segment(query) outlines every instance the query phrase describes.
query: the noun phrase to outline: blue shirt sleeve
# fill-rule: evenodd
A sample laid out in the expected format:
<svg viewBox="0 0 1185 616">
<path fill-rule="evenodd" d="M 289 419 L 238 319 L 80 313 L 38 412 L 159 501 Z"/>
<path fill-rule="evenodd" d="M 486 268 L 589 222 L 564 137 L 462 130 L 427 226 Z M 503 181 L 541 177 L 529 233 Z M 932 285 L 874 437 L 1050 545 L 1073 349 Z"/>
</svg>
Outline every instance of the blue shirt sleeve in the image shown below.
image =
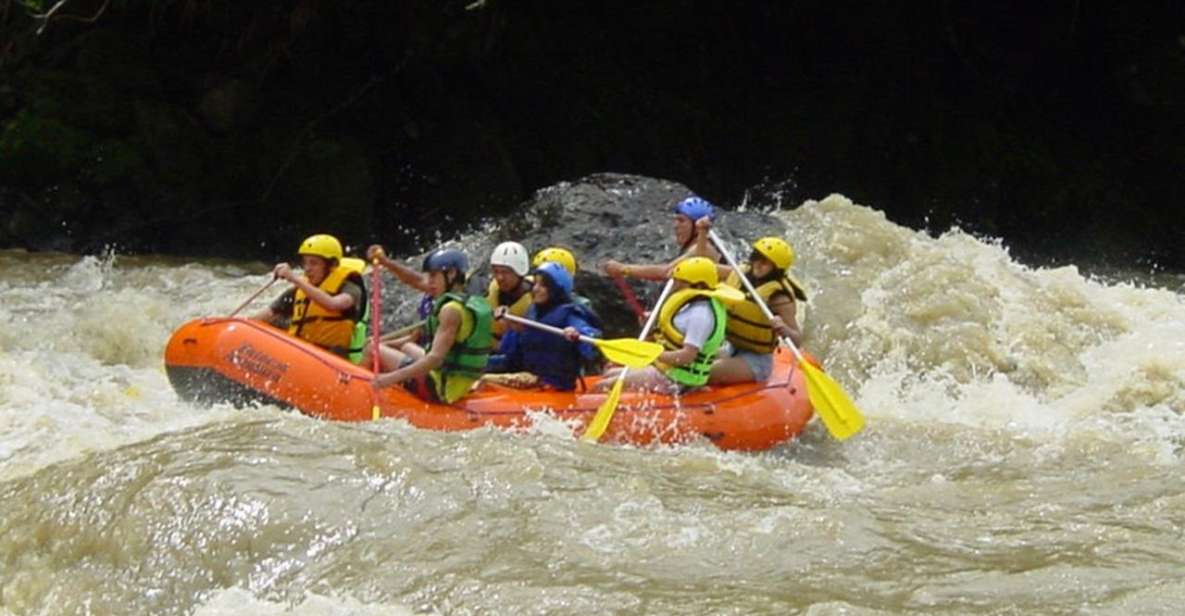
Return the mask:
<svg viewBox="0 0 1185 616">
<path fill-rule="evenodd" d="M 588 323 L 586 320 L 575 314 L 571 314 L 568 319 L 568 326 L 573 327 L 583 335 L 592 338 L 600 338 L 602 335 L 602 331 Z M 589 343 L 583 342 L 579 342 L 577 346 L 579 352 L 583 358 L 590 360 L 596 359 L 599 356 L 599 352 L 595 346 Z"/>
</svg>

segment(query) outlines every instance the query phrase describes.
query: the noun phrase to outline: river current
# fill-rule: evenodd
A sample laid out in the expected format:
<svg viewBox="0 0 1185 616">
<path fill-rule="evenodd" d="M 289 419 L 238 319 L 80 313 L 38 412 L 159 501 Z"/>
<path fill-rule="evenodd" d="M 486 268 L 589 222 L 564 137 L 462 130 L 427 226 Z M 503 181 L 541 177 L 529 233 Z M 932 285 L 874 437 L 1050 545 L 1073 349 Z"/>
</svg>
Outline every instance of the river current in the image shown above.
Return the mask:
<svg viewBox="0 0 1185 616">
<path fill-rule="evenodd" d="M 760 454 L 724 453 L 705 443 L 654 449 L 584 444 L 543 416 L 529 432 L 430 433 L 393 420 L 354 424 L 324 422 L 275 408 L 200 407 L 178 401 L 162 369 L 162 350 L 172 328 L 195 316 L 227 314 L 268 280 L 266 264 L 0 252 L 0 422 L 0 614 L 1022 614 L 1172 614 L 1185 600 L 1185 280 L 1109 268 L 1099 277 L 1072 267 L 1033 267 L 1017 262 L 1001 244 L 954 230 L 935 236 L 893 224 L 873 209 L 833 196 L 780 214 L 799 257 L 795 271 L 812 292 L 806 343 L 868 418 L 866 431 L 840 444 L 815 421 L 797 441 Z"/>
</svg>

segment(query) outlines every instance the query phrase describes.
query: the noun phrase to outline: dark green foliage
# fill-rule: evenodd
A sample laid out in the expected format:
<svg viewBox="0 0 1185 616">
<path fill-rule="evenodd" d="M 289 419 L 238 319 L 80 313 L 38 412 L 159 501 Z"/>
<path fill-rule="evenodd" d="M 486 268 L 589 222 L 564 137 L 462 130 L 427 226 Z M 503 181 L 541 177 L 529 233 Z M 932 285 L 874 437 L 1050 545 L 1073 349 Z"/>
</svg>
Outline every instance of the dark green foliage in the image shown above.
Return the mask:
<svg viewBox="0 0 1185 616">
<path fill-rule="evenodd" d="M 0 138 L 0 175 L 6 183 L 37 187 L 51 184 L 72 176 L 88 157 L 94 144 L 94 136 L 31 110 L 22 110 L 6 124 Z"/>
<path fill-rule="evenodd" d="M 147 172 L 147 165 L 141 154 L 141 149 L 125 141 L 110 139 L 94 144 L 88 156 L 88 163 L 83 170 L 83 179 L 97 187 L 111 186 L 132 178 L 143 177 Z"/>
<path fill-rule="evenodd" d="M 95 24 L 59 18 L 34 37 L 47 2 L 22 0 L 0 32 L 0 107 L 0 178 L 37 199 L 7 201 L 0 214 L 57 208 L 74 226 L 70 241 L 77 250 L 114 240 L 146 250 L 259 255 L 323 225 L 351 235 L 351 243 L 426 234 L 486 215 L 505 216 L 534 189 L 598 171 L 620 171 L 678 180 L 722 204 L 737 204 L 748 190 L 776 185 L 786 205 L 840 191 L 907 224 L 942 230 L 953 223 L 1051 253 L 1099 246 L 1111 254 L 1185 264 L 1177 249 L 1185 162 L 1185 5 L 1170 3 L 1086 7 L 1078 3 L 1017 3 L 653 2 L 636 3 L 438 0 L 209 0 L 112 0 Z M 94 3 L 77 3 L 62 10 L 81 17 Z"/>
<path fill-rule="evenodd" d="M 46 0 L 17 0 L 16 4 L 31 13 L 44 13 L 49 7 Z"/>
</svg>

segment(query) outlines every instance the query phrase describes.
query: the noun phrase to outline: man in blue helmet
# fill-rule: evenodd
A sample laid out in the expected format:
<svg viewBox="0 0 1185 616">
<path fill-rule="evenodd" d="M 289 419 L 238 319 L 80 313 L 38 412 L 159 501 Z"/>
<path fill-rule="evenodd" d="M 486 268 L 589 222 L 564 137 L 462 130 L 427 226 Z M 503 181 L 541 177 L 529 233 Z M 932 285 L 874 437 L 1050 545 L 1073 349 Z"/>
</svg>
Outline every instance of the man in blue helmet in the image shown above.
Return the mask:
<svg viewBox="0 0 1185 616">
<path fill-rule="evenodd" d="M 367 255 L 372 262 L 377 261 L 406 284 L 426 292 L 433 297 L 433 305 L 425 326 L 425 338 L 429 341 L 426 349 L 413 342 L 406 342 L 398 349 L 383 345 L 380 349 L 381 374 L 376 377 L 375 386 L 382 387 L 401 384 L 421 398 L 434 402 L 453 403 L 464 397 L 485 368 L 493 343 L 491 309 L 485 298 L 466 294 L 465 289 L 468 261 L 464 253 L 455 249 L 438 249 L 426 257 L 420 272 L 387 257 L 381 246 L 369 247 Z"/>
<path fill-rule="evenodd" d="M 531 291 L 532 301 L 525 318 L 564 330 L 564 336 L 529 327 L 508 330 L 502 339 L 498 354 L 491 357 L 486 372 L 497 373 L 527 372 L 534 378 L 501 379 L 485 377 L 494 382 L 523 386 L 540 383 L 545 387 L 563 391 L 573 390 L 585 362 L 595 360 L 600 352 L 591 344 L 578 341 L 581 335 L 598 339 L 601 335 L 600 320 L 590 309 L 573 301 L 573 279 L 561 263 L 545 262 L 534 270 L 535 283 Z M 498 319 L 507 314 L 508 308 L 502 305 L 495 314 Z"/>
<path fill-rule="evenodd" d="M 668 263 L 648 264 L 629 264 L 610 259 L 603 263 L 602 267 L 608 275 L 637 278 L 642 280 L 665 281 L 678 261 L 688 256 L 703 256 L 719 263 L 721 256 L 710 244 L 706 250 L 697 246 L 697 234 L 696 221 L 705 218 L 711 220 L 715 218 L 715 208 L 711 203 L 697 196 L 692 195 L 678 201 L 674 207 L 674 222 L 673 226 L 674 238 L 679 247 L 679 253 L 677 258 Z"/>
</svg>

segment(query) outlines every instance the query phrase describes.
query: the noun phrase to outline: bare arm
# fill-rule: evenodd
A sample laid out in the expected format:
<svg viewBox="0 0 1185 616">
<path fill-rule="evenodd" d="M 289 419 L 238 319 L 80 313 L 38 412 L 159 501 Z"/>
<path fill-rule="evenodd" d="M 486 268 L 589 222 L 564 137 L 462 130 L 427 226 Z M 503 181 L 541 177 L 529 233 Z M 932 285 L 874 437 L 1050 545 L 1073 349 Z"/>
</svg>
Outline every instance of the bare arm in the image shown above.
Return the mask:
<svg viewBox="0 0 1185 616">
<path fill-rule="evenodd" d="M 386 255 L 381 246 L 373 245 L 368 248 L 367 255 L 372 262 L 376 260 L 385 268 L 391 272 L 403 283 L 423 292 L 429 292 L 428 279 L 427 274 L 408 267 L 397 261 L 391 259 Z"/>
<path fill-rule="evenodd" d="M 614 276 L 621 276 L 654 281 L 665 281 L 679 261 L 688 257 L 701 256 L 706 257 L 715 262 L 719 263 L 721 255 L 708 241 L 707 233 L 711 226 L 711 220 L 705 217 L 696 221 L 697 232 L 695 241 L 684 254 L 668 263 L 664 264 L 630 264 L 609 260 L 603 264 L 603 268 L 607 274 Z M 718 266 L 719 275 L 724 279 L 732 270 L 726 266 Z"/>
<path fill-rule="evenodd" d="M 708 258 L 717 264 L 717 272 L 719 280 L 726 280 L 733 270 L 729 265 L 721 264 L 721 254 L 709 240 L 709 232 L 712 226 L 711 218 L 703 217 L 695 221 L 697 231 L 695 243 L 692 248 L 686 256 L 700 256 Z"/>
<path fill-rule="evenodd" d="M 708 233 L 712 226 L 711 218 L 703 217 L 695 221 L 696 233 L 695 241 L 684 257 L 699 256 L 706 257 L 715 262 L 719 262 L 721 255 L 717 249 L 710 243 Z"/>
<path fill-rule="evenodd" d="M 347 293 L 340 293 L 331 295 L 318 287 L 314 286 L 306 280 L 302 278 L 295 278 L 292 282 L 297 287 L 304 291 L 307 297 L 314 302 L 326 309 L 339 312 L 347 310 L 353 307 L 354 303 L 354 299 Z"/>
<path fill-rule="evenodd" d="M 284 299 L 293 292 L 291 288 L 274 301 L 267 307 L 252 315 L 251 319 L 265 322 L 272 325 L 276 325 L 290 314 L 291 310 L 291 301 Z M 282 269 L 290 271 L 290 267 L 286 264 L 277 264 L 273 269 L 273 275 Z M 276 309 L 277 306 L 287 307 L 288 313 L 282 312 Z"/>
<path fill-rule="evenodd" d="M 792 297 L 783 293 L 773 295 L 769 304 L 770 311 L 775 317 L 770 323 L 779 336 L 787 336 L 798 346 L 802 345 L 802 332 L 796 321 L 796 304 Z"/>
<path fill-rule="evenodd" d="M 690 344 L 684 344 L 682 348 L 676 351 L 665 351 L 659 355 L 657 361 L 672 366 L 684 366 L 694 361 L 700 349 Z"/>
<path fill-rule="evenodd" d="M 381 374 L 375 380 L 375 387 L 386 387 L 425 375 L 443 364 L 445 357 L 455 341 L 456 335 L 461 323 L 461 316 L 457 307 L 447 307 L 440 312 L 440 325 L 433 339 L 430 351 L 423 357 L 409 365 L 391 372 Z"/>
<path fill-rule="evenodd" d="M 628 264 L 608 259 L 603 265 L 604 272 L 612 276 L 619 276 L 636 278 L 641 280 L 664 281 L 667 277 L 667 273 L 676 261 L 669 264 Z"/>
<path fill-rule="evenodd" d="M 354 300 L 348 293 L 340 293 L 331 295 L 318 287 L 313 285 L 305 278 L 296 274 L 287 263 L 281 263 L 274 268 L 273 273 L 277 278 L 285 279 L 304 292 L 309 299 L 326 309 L 339 312 L 350 309 L 354 304 Z"/>
<path fill-rule="evenodd" d="M 274 325 L 281 316 L 269 307 L 254 314 L 250 317 L 251 319 L 265 322 Z"/>
</svg>

